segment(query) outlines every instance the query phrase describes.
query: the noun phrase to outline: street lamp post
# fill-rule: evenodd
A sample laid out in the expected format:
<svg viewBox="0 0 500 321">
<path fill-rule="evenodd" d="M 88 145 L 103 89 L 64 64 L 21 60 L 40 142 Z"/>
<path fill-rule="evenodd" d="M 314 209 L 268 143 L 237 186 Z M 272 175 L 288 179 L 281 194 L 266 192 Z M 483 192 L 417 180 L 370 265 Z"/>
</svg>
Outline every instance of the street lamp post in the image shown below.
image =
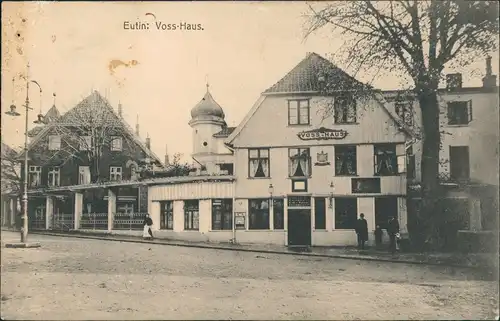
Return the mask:
<svg viewBox="0 0 500 321">
<path fill-rule="evenodd" d="M 24 106 L 26 110 L 25 117 L 25 129 L 24 133 L 25 137 L 24 144 L 24 182 L 23 199 L 22 197 L 23 205 L 23 226 L 21 229 L 21 243 L 27 244 L 28 230 L 28 196 L 27 192 L 28 184 L 28 117 L 29 111 L 34 109 L 30 107 L 29 92 L 29 86 L 31 82 L 37 85 L 40 91 L 40 95 L 41 97 L 42 90 L 40 86 L 37 82 L 33 80 L 29 81 L 29 63 L 28 65 L 28 73 L 26 79 L 26 97 Z M 16 110 L 16 106 L 12 103 L 9 110 L 5 114 L 12 116 L 21 116 Z M 37 117 L 39 118 L 37 122 L 41 122 L 41 117 Z M 13 85 L 14 83 L 14 77 L 13 79 Z"/>
</svg>

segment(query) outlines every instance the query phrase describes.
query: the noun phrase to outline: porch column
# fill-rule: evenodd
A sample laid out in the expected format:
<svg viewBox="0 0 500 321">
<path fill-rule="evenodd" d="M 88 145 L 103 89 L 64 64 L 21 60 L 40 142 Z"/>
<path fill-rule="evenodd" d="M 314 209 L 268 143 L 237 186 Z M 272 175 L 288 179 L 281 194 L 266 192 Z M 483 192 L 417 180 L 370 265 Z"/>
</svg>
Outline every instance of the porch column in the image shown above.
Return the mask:
<svg viewBox="0 0 500 321">
<path fill-rule="evenodd" d="M 469 229 L 472 230 L 477 231 L 482 229 L 481 222 L 481 214 L 480 201 L 479 199 L 471 198 L 469 202 L 470 223 L 470 225 Z"/>
<path fill-rule="evenodd" d="M 6 200 L 2 197 L 1 204 L 1 222 L 2 226 L 4 226 L 6 221 L 6 217 L 7 213 L 8 213 L 6 204 L 7 204 Z"/>
<path fill-rule="evenodd" d="M 54 200 L 52 196 L 47 196 L 46 199 L 46 209 L 45 222 L 45 226 L 46 230 L 48 230 L 52 228 L 52 221 L 54 210 Z"/>
<path fill-rule="evenodd" d="M 283 209 L 284 213 L 284 239 L 285 237 L 284 242 L 285 246 L 288 246 L 288 201 L 286 196 L 284 199 Z M 247 220 L 246 225 L 247 223 L 247 228 L 248 230 L 249 222 L 249 215 L 247 215 Z"/>
<path fill-rule="evenodd" d="M 10 198 L 9 201 L 9 206 L 10 222 L 10 226 L 11 228 L 14 224 L 15 226 L 15 218 L 17 210 L 16 204 L 17 198 Z"/>
<path fill-rule="evenodd" d="M 110 189 L 108 189 L 108 231 L 110 231 L 113 229 L 113 225 L 114 215 L 116 211 L 116 194 Z"/>
<path fill-rule="evenodd" d="M 83 194 L 79 192 L 75 192 L 75 200 L 74 219 L 74 229 L 77 230 L 80 228 L 80 220 L 82 216 L 83 212 Z"/>
</svg>

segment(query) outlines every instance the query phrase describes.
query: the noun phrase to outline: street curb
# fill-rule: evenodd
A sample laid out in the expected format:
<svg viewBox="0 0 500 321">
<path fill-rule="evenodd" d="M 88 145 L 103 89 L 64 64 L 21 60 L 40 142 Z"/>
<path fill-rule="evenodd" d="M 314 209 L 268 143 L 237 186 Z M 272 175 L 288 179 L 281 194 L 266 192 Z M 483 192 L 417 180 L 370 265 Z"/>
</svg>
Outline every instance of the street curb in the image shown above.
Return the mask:
<svg viewBox="0 0 500 321">
<path fill-rule="evenodd" d="M 368 257 L 348 255 L 325 254 L 302 252 L 292 252 L 271 250 L 242 248 L 235 248 L 203 244 L 193 244 L 177 243 L 165 241 L 134 239 L 122 238 L 112 235 L 103 237 L 86 235 L 55 233 L 35 231 L 30 234 L 46 235 L 50 236 L 99 240 L 134 243 L 150 244 L 172 246 L 196 248 L 244 252 L 273 254 L 290 255 L 312 257 L 337 258 L 341 259 L 358 260 L 392 263 L 410 264 L 434 266 L 473 269 L 480 269 L 480 266 L 472 266 L 456 264 L 429 262 L 413 260 L 407 260 L 384 258 Z"/>
</svg>

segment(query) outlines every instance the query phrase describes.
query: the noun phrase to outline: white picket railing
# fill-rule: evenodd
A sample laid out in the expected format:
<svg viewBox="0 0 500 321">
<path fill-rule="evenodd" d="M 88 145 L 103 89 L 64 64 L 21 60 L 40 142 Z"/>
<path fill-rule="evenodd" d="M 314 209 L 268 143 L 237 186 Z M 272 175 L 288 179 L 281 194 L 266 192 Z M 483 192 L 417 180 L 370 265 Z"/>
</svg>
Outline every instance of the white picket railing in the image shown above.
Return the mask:
<svg viewBox="0 0 500 321">
<path fill-rule="evenodd" d="M 89 230 L 107 230 L 108 228 L 108 213 L 83 213 L 80 219 L 80 223 L 79 227 L 80 229 Z"/>
<path fill-rule="evenodd" d="M 143 230 L 143 225 L 144 219 L 147 213 L 115 213 L 113 221 L 113 229 L 118 230 Z"/>
</svg>

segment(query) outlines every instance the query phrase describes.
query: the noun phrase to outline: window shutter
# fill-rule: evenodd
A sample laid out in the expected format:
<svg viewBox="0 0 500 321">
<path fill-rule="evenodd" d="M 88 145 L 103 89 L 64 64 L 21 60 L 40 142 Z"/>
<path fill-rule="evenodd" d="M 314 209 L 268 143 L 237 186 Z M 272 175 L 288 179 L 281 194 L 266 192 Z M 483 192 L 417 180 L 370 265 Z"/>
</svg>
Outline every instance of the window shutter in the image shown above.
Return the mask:
<svg viewBox="0 0 500 321">
<path fill-rule="evenodd" d="M 468 100 L 470 101 L 467 101 L 467 106 L 468 118 L 468 122 L 471 122 L 473 120 L 472 109 L 472 100 Z"/>
<path fill-rule="evenodd" d="M 406 155 L 401 155 L 397 156 L 397 166 L 398 174 L 401 174 L 406 173 L 407 169 L 406 167 L 407 163 Z"/>
<path fill-rule="evenodd" d="M 454 120 L 453 119 L 453 107 L 451 103 L 448 103 L 447 108 L 447 112 L 448 124 L 453 124 Z"/>
</svg>

